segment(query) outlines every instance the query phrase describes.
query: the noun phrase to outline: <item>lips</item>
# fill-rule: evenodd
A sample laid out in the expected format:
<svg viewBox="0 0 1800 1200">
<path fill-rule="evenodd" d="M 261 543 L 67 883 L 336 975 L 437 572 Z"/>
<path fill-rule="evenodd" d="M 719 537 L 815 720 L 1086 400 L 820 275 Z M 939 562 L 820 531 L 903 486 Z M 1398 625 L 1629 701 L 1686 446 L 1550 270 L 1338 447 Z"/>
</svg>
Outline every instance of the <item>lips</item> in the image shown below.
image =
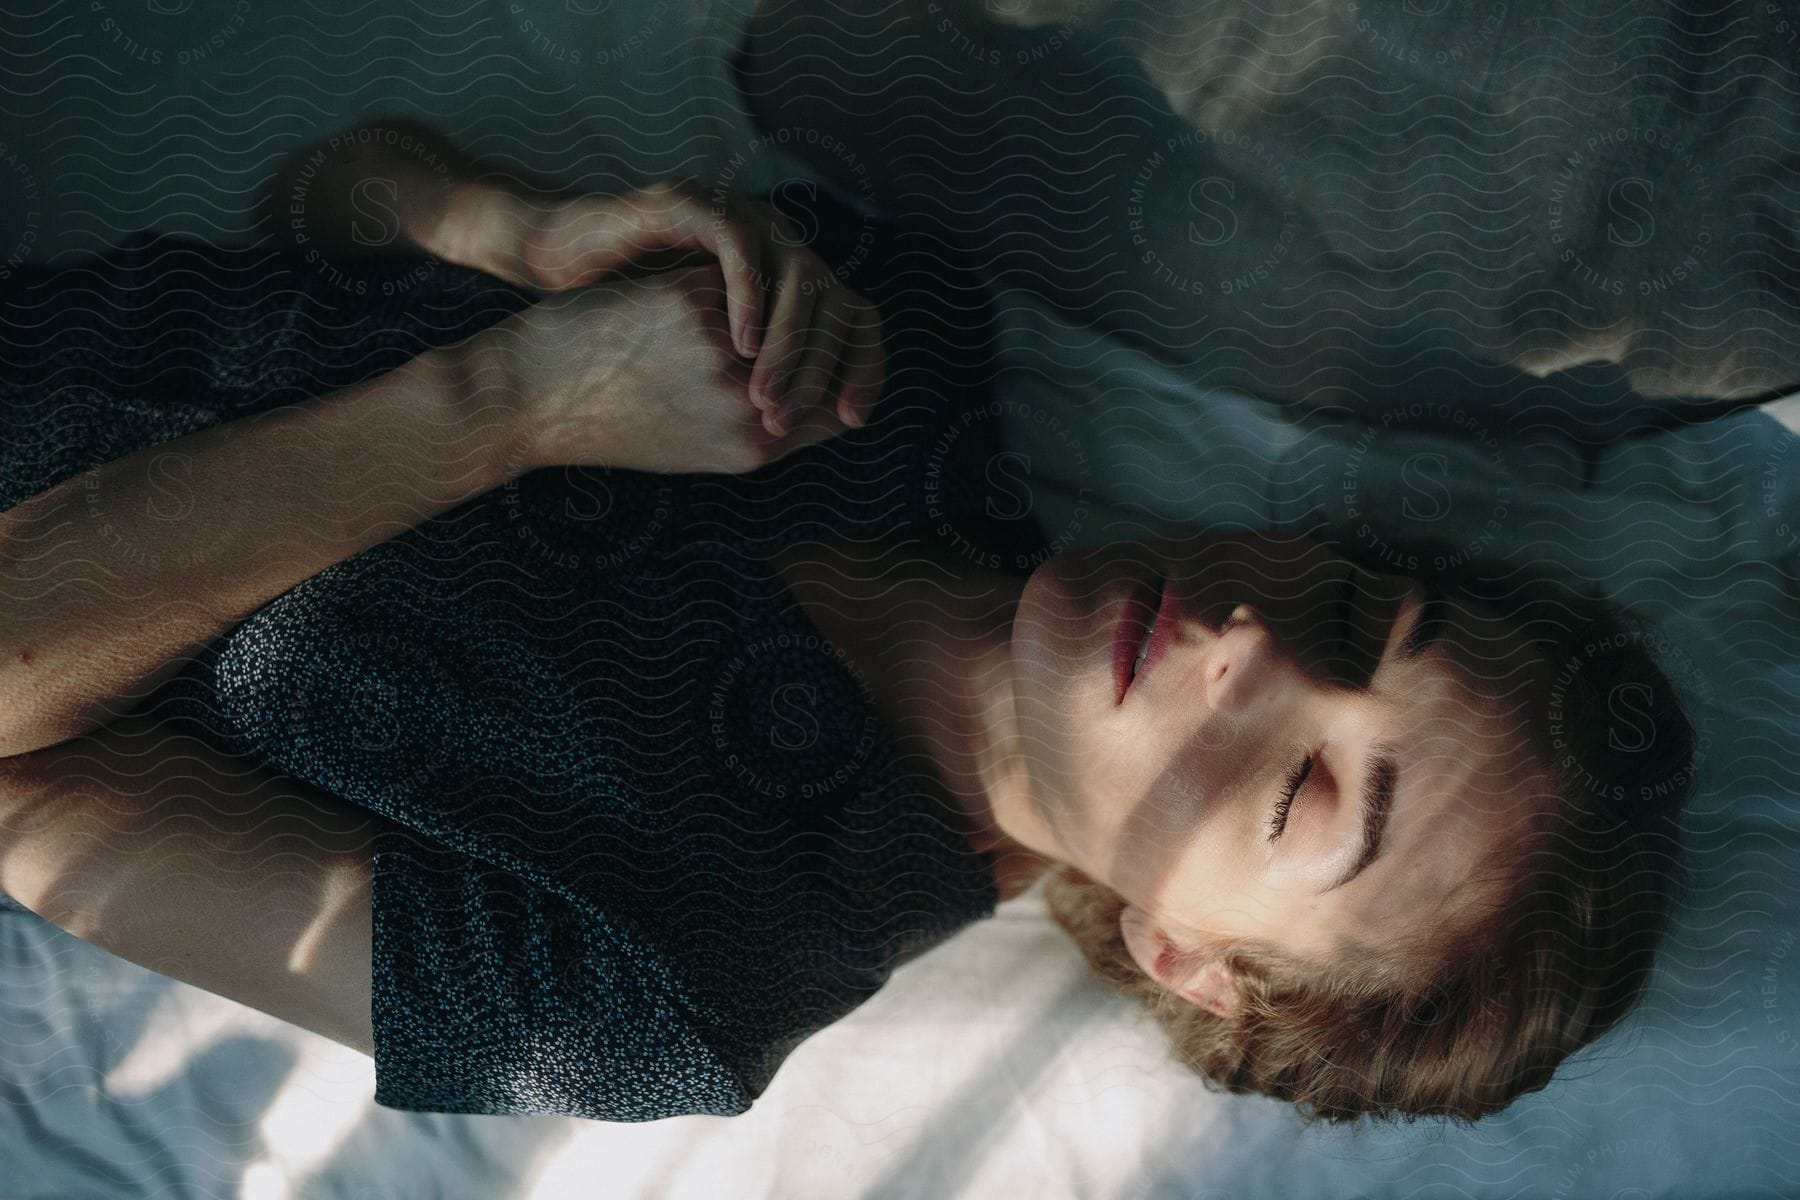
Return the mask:
<svg viewBox="0 0 1800 1200">
<path fill-rule="evenodd" d="M 1177 628 L 1183 616 L 1183 609 L 1173 581 L 1163 582 L 1160 606 L 1155 618 L 1150 638 L 1142 664 L 1138 668 L 1133 683 L 1146 677 L 1164 655 L 1174 640 Z"/>
<path fill-rule="evenodd" d="M 1158 614 L 1154 584 L 1137 590 L 1125 599 L 1121 618 L 1115 632 L 1113 647 L 1113 661 L 1115 685 L 1115 704 L 1121 703 L 1133 677 L 1133 667 L 1146 633 Z"/>
<path fill-rule="evenodd" d="M 1127 598 L 1114 643 L 1115 703 L 1121 703 L 1132 686 L 1146 675 L 1165 654 L 1184 612 L 1172 581 L 1162 580 Z"/>
</svg>

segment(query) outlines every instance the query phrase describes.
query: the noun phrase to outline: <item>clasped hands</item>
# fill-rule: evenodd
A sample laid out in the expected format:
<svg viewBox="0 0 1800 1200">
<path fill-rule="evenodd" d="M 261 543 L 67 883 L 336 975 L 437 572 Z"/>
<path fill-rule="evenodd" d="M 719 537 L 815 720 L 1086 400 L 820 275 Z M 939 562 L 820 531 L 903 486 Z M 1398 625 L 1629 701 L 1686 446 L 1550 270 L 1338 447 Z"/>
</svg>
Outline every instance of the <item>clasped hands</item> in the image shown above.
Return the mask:
<svg viewBox="0 0 1800 1200">
<path fill-rule="evenodd" d="M 395 153 L 373 138 L 337 169 L 390 187 L 402 245 L 545 295 L 538 302 L 445 352 L 479 405 L 505 405 L 509 455 L 516 470 L 558 465 L 606 466 L 653 472 L 747 472 L 868 421 L 886 375 L 879 314 L 869 301 L 842 283 L 774 208 L 744 196 L 673 180 L 618 195 L 567 195 L 476 179 L 463 157 L 417 126 L 409 134 L 461 168 L 451 186 L 419 169 L 417 153 Z M 640 272 L 675 257 L 674 269 Z"/>
</svg>

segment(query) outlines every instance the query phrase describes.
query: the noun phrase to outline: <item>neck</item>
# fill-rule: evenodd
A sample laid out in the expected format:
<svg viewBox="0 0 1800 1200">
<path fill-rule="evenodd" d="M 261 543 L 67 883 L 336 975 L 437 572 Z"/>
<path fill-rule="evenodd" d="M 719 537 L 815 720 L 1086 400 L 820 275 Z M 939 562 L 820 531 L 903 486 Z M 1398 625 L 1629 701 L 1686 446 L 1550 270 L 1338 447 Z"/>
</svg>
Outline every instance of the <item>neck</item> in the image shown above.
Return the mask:
<svg viewBox="0 0 1800 1200">
<path fill-rule="evenodd" d="M 1010 639 L 1012 620 L 1024 582 L 1020 577 L 966 566 L 921 542 L 893 540 L 876 545 L 791 547 L 775 556 L 775 564 L 808 617 L 860 670 L 902 753 L 938 785 L 933 795 L 973 850 L 990 856 L 1002 901 L 1024 890 L 1048 864 L 1003 831 L 996 814 L 1022 810 L 1027 782 L 1014 725 Z"/>
</svg>

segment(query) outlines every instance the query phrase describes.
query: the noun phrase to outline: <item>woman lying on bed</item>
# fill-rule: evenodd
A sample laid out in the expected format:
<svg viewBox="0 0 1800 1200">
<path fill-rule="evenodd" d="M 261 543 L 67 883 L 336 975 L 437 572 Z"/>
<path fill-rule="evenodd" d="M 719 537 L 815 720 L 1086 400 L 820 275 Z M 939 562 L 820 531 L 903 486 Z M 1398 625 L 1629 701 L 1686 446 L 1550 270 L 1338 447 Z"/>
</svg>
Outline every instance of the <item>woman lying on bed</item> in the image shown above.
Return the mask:
<svg viewBox="0 0 1800 1200">
<path fill-rule="evenodd" d="M 1184 1059 L 1217 1085 L 1288 1098 L 1314 1114 L 1485 1114 L 1546 1083 L 1562 1058 L 1614 1025 L 1639 995 L 1671 890 L 1673 820 L 1688 772 L 1690 733 L 1664 678 L 1604 611 L 1572 593 L 1376 574 L 1303 537 L 1228 537 L 1033 552 L 982 498 L 983 472 L 950 473 L 987 429 L 982 294 L 926 236 L 840 214 L 807 248 L 782 214 L 742 198 L 670 186 L 608 199 L 552 199 L 462 179 L 443 189 L 373 143 L 342 161 L 378 181 L 420 263 L 337 257 L 316 180 L 296 252 L 220 251 L 154 238 L 79 267 L 25 273 L 6 297 L 0 491 L 0 889 L 98 946 L 374 1054 L 378 1102 L 399 1108 L 635 1120 L 745 1110 L 797 1043 L 866 1000 L 894 969 L 1049 872 L 1047 898 L 1097 971 L 1159 1015 Z M 707 251 L 718 261 L 621 280 L 617 269 L 666 249 Z M 844 283 L 850 263 L 882 315 Z"/>
</svg>

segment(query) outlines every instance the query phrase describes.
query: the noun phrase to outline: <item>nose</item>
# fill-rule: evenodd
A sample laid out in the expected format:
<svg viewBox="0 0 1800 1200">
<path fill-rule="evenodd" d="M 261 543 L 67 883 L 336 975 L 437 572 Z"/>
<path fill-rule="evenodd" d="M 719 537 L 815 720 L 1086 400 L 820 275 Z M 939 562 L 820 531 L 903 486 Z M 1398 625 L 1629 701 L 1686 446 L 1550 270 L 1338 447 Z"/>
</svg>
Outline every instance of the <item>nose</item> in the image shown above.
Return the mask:
<svg viewBox="0 0 1800 1200">
<path fill-rule="evenodd" d="M 1277 685 L 1280 677 L 1280 650 L 1268 626 L 1249 605 L 1239 605 L 1225 622 L 1202 673 L 1209 705 L 1220 711 L 1242 711 L 1255 705 Z"/>
</svg>

